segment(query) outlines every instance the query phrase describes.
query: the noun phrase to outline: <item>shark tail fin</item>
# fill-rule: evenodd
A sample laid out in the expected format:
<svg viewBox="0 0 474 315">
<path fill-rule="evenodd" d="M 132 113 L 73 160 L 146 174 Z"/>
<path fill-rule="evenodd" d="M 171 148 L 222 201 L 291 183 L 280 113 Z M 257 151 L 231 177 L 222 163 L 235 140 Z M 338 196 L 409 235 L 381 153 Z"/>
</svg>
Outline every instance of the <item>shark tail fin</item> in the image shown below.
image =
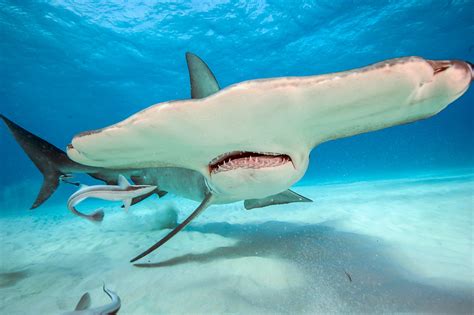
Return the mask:
<svg viewBox="0 0 474 315">
<path fill-rule="evenodd" d="M 41 172 L 44 178 L 42 186 L 38 195 L 31 208 L 32 209 L 36 208 L 48 199 L 52 195 L 59 185 L 59 177 L 65 174 L 60 170 L 62 166 L 74 163 L 67 157 L 66 153 L 44 140 L 28 131 L 10 120 L 4 116 L 0 114 L 0 118 L 4 121 L 18 143 L 31 160 Z"/>
</svg>

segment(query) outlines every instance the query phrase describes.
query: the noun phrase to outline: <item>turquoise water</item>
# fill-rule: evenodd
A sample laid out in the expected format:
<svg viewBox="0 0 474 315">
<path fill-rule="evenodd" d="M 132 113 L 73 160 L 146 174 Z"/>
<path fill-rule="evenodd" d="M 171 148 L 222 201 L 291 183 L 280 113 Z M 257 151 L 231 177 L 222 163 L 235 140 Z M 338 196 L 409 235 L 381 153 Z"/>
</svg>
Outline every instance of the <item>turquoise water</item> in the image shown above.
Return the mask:
<svg viewBox="0 0 474 315">
<path fill-rule="evenodd" d="M 100 128 L 117 122 L 150 105 L 168 100 L 189 98 L 189 84 L 184 56 L 185 51 L 195 52 L 208 63 L 222 86 L 257 78 L 309 75 L 345 70 L 396 57 L 415 55 L 431 59 L 474 60 L 474 1 L 335 1 L 297 2 L 291 5 L 283 1 L 236 3 L 224 1 L 196 1 L 167 3 L 152 5 L 145 2 L 98 5 L 91 1 L 12 2 L 2 1 L 0 14 L 1 50 L 1 78 L 0 97 L 3 114 L 63 149 L 75 133 L 86 130 Z M 472 167 L 474 163 L 473 116 L 473 94 L 472 90 L 443 112 L 431 119 L 324 144 L 313 152 L 308 177 L 316 180 L 350 178 L 367 176 Z M 4 169 L 1 181 L 9 184 L 37 176 L 36 170 L 9 136 L 3 131 L 0 136 L 10 152 L 0 158 Z"/>
<path fill-rule="evenodd" d="M 305 177 L 293 188 L 315 202 L 271 207 L 244 212 L 241 203 L 211 207 L 163 249 L 138 266 L 130 265 L 129 259 L 152 244 L 195 209 L 198 204 L 176 196 L 147 200 L 123 214 L 118 203 L 90 202 L 84 208 L 105 207 L 106 219 L 98 226 L 70 215 L 64 203 L 76 187 L 62 185 L 49 201 L 34 211 L 28 211 L 41 185 L 42 176 L 4 126 L 0 127 L 1 164 L 0 196 L 0 314 L 57 314 L 73 310 L 82 293 L 90 291 L 94 307 L 110 301 L 101 290 L 102 281 L 121 296 L 123 314 L 226 313 L 322 313 L 415 312 L 472 313 L 473 280 L 474 140 L 474 94 L 472 88 L 446 109 L 429 119 L 322 144 L 311 152 L 311 161 Z M 99 3 L 95 1 L 0 1 L 0 91 L 1 113 L 63 150 L 77 132 L 104 127 L 117 122 L 155 103 L 191 97 L 184 53 L 193 51 L 207 62 L 222 87 L 250 79 L 321 74 L 351 69 L 387 59 L 413 55 L 431 59 L 456 59 L 474 61 L 474 1 L 316 1 L 312 2 L 262 1 L 178 1 L 155 4 L 147 1 Z"/>
</svg>

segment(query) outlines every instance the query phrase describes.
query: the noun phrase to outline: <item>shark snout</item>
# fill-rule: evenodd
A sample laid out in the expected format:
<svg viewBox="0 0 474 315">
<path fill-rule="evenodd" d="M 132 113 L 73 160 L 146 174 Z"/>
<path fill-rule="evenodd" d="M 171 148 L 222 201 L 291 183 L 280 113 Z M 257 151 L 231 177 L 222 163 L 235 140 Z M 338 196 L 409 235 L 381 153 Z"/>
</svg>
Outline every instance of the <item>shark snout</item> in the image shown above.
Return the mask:
<svg viewBox="0 0 474 315">
<path fill-rule="evenodd" d="M 473 81 L 474 73 L 474 66 L 472 63 L 465 61 L 461 61 L 456 60 L 452 61 L 452 66 L 456 68 L 462 69 L 466 71 L 469 76 L 470 74 L 471 82 Z"/>
<path fill-rule="evenodd" d="M 433 82 L 437 82 L 443 85 L 448 88 L 450 94 L 455 96 L 459 96 L 463 94 L 469 87 L 472 83 L 474 75 L 473 70 L 474 67 L 472 63 L 466 61 L 458 60 L 442 60 L 438 61 L 430 60 L 426 60 L 433 69 Z"/>
<path fill-rule="evenodd" d="M 470 68 L 471 74 L 471 83 L 474 79 L 474 64 L 469 62 L 466 62 Z"/>
<path fill-rule="evenodd" d="M 452 66 L 455 68 L 460 69 L 465 71 L 467 76 L 470 77 L 470 81 L 471 83 L 474 79 L 474 66 L 472 63 L 465 61 L 454 60 L 453 62 L 452 60 Z"/>
</svg>

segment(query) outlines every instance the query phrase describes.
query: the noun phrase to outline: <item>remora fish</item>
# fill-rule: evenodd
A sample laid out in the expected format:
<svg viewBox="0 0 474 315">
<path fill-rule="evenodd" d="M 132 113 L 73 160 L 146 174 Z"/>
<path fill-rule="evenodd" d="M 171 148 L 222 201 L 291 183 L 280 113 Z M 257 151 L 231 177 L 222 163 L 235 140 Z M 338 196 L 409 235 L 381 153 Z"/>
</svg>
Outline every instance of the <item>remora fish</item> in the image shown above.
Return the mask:
<svg viewBox="0 0 474 315">
<path fill-rule="evenodd" d="M 68 209 L 74 214 L 92 221 L 102 221 L 104 214 L 102 210 L 98 210 L 91 214 L 90 215 L 81 213 L 75 208 L 79 203 L 88 198 L 95 198 L 113 201 L 123 201 L 126 212 L 131 205 L 132 199 L 148 194 L 156 189 L 156 186 L 146 185 L 131 185 L 123 175 L 118 175 L 118 185 L 104 185 L 84 186 L 69 197 L 67 204 Z"/>
<path fill-rule="evenodd" d="M 323 142 L 424 119 L 436 114 L 467 91 L 473 78 L 473 65 L 467 62 L 452 60 L 434 61 L 416 57 L 393 59 L 358 69 L 330 74 L 305 77 L 289 77 L 242 82 L 221 90 L 213 74 L 204 62 L 189 52 L 186 56 L 190 75 L 192 100 L 173 101 L 152 106 L 113 126 L 76 135 L 68 147 L 68 155 L 2 116 L 20 145 L 44 174 L 45 180 L 34 207 L 40 204 L 49 197 L 57 186 L 57 175 L 73 173 L 85 173 L 111 184 L 119 172 L 130 177 L 136 184 L 158 185 L 157 193 L 173 192 L 178 195 L 201 202 L 198 208 L 173 231 L 132 261 L 143 257 L 166 242 L 208 206 L 212 204 L 245 200 L 244 206 L 248 209 L 277 204 L 310 200 L 291 191 L 289 187 L 303 176 L 309 163 L 309 153 L 314 147 Z"/>
<path fill-rule="evenodd" d="M 121 300 L 119 296 L 114 292 L 108 289 L 103 285 L 103 291 L 111 298 L 111 303 L 100 307 L 90 309 L 91 301 L 89 293 L 85 293 L 81 298 L 76 306 L 74 311 L 65 313 L 62 315 L 112 315 L 117 314 L 121 306 Z"/>
</svg>

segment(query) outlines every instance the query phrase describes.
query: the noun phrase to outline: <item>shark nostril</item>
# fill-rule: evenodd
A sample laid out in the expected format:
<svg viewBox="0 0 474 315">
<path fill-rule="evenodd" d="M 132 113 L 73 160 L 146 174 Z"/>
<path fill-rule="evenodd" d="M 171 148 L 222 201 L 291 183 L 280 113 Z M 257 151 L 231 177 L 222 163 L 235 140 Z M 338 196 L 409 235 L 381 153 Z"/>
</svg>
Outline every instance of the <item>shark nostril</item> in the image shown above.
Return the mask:
<svg viewBox="0 0 474 315">
<path fill-rule="evenodd" d="M 435 75 L 444 71 L 454 64 L 450 61 L 437 61 L 427 60 L 427 61 L 431 66 L 433 69 L 433 74 Z"/>
<path fill-rule="evenodd" d="M 427 61 L 431 66 L 433 68 L 434 74 L 435 75 L 449 68 L 452 64 L 452 62 L 448 61 L 437 61 L 427 60 Z"/>
<path fill-rule="evenodd" d="M 436 74 L 441 72 L 449 68 L 449 66 L 444 66 L 434 69 L 434 73 L 436 76 Z"/>
</svg>

